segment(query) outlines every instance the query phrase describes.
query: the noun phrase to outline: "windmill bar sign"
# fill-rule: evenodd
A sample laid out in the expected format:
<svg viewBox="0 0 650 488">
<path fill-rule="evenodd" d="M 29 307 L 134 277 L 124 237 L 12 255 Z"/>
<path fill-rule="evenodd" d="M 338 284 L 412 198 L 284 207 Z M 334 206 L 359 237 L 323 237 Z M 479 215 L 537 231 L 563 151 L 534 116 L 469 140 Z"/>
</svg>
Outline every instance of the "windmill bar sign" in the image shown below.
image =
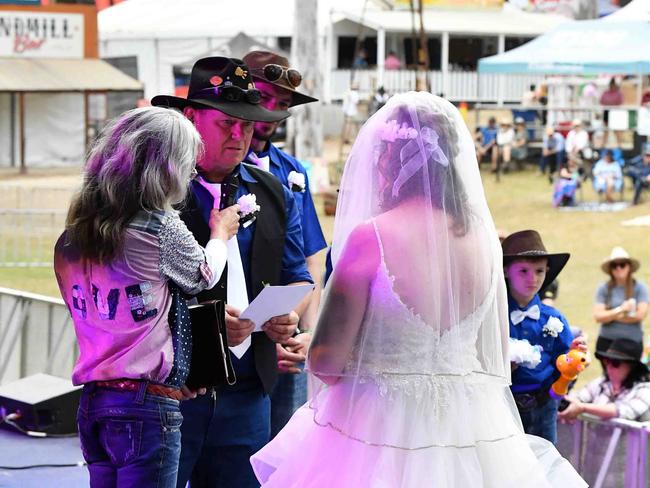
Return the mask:
<svg viewBox="0 0 650 488">
<path fill-rule="evenodd" d="M 84 18 L 83 14 L 22 11 L 0 11 L 0 57 L 37 58 L 84 58 Z"/>
</svg>

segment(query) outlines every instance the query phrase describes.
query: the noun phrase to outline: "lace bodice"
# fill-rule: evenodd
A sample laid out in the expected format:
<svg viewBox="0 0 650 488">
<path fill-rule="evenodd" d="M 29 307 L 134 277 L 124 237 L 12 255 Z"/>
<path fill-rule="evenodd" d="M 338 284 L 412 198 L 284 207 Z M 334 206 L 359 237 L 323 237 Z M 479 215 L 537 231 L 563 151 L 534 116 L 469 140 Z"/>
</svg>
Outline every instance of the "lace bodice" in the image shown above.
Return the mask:
<svg viewBox="0 0 650 488">
<path fill-rule="evenodd" d="M 373 220 L 381 257 L 380 262 L 370 288 L 370 298 L 361 328 L 360 339 L 356 345 L 346 370 L 349 374 L 371 377 L 396 377 L 394 381 L 403 382 L 406 375 L 414 378 L 436 375 L 462 375 L 482 369 L 477 357 L 476 342 L 477 332 L 487 308 L 493 301 L 496 285 L 494 278 L 486 296 L 476 310 L 462 320 L 456 326 L 444 331 L 439 331 L 428 324 L 405 304 L 394 288 L 394 280 L 385 263 L 383 247 L 376 225 Z"/>
</svg>

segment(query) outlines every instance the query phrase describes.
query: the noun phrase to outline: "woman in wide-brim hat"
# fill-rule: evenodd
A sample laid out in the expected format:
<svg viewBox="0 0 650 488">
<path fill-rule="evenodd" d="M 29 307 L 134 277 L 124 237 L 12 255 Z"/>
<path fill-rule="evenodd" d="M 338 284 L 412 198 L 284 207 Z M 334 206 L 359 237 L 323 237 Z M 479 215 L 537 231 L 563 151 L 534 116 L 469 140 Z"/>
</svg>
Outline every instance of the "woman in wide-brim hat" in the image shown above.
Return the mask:
<svg viewBox="0 0 650 488">
<path fill-rule="evenodd" d="M 639 261 L 630 256 L 628 252 L 621 247 L 614 247 L 608 257 L 601 264 L 602 271 L 608 275 L 610 279 L 598 286 L 593 311 L 593 317 L 601 326 L 596 347 L 597 354 L 605 352 L 614 340 L 620 338 L 625 338 L 641 342 L 643 339 L 642 322 L 648 311 L 648 290 L 645 284 L 634 278 L 633 273 L 639 269 L 640 265 Z"/>
<path fill-rule="evenodd" d="M 650 420 L 650 386 L 647 366 L 641 360 L 643 349 L 643 343 L 622 337 L 613 341 L 605 352 L 596 352 L 596 357 L 602 361 L 604 366 L 604 375 L 592 381 L 575 394 L 570 395 L 569 399 L 571 403 L 563 412 L 559 413 L 559 418 L 565 420 L 572 420 L 582 413 L 598 416 L 603 419 L 618 418 L 636 421 L 645 421 Z"/>
</svg>

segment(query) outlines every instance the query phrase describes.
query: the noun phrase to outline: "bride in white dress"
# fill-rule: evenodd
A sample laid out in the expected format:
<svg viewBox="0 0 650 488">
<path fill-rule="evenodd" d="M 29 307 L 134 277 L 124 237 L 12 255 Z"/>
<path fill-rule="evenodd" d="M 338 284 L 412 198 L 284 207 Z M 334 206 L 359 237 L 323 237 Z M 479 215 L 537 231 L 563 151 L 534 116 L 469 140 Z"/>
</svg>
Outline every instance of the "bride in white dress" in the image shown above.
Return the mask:
<svg viewBox="0 0 650 488">
<path fill-rule="evenodd" d="M 301 488 L 540 487 L 581 487 L 587 485 L 549 442 L 524 434 L 509 387 L 510 367 L 506 351 L 508 334 L 507 305 L 500 245 L 483 191 L 471 137 L 456 107 L 432 94 L 412 92 L 395 96 L 363 126 L 347 161 L 340 189 L 332 250 L 334 272 L 326 289 L 326 296 L 309 354 L 308 371 L 318 379 L 312 399 L 300 409 L 275 439 L 250 459 L 263 487 Z"/>
</svg>

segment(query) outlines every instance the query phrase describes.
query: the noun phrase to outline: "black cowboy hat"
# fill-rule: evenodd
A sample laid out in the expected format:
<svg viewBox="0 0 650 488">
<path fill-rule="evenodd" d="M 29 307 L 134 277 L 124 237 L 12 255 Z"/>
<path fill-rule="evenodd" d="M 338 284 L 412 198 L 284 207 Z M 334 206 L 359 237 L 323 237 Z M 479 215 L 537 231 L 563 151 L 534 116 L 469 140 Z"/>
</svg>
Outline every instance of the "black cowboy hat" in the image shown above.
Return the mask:
<svg viewBox="0 0 650 488">
<path fill-rule="evenodd" d="M 288 59 L 284 57 L 274 53 L 266 51 L 252 51 L 244 56 L 243 60 L 249 68 L 254 79 L 266 82 L 277 86 L 292 92 L 292 100 L 290 106 L 295 106 L 318 101 L 318 99 L 311 97 L 296 90 L 302 80 L 302 75 L 295 69 L 290 67 Z"/>
<path fill-rule="evenodd" d="M 259 105 L 261 98 L 260 92 L 255 88 L 249 69 L 243 61 L 233 58 L 219 57 L 200 58 L 194 65 L 191 72 L 187 98 L 164 95 L 155 96 L 151 101 L 152 105 L 157 106 L 181 109 L 189 106 L 201 109 L 215 109 L 234 117 L 251 121 L 274 122 L 285 119 L 290 115 L 288 111 L 269 111 Z"/>
<path fill-rule="evenodd" d="M 643 342 L 625 338 L 619 338 L 614 340 L 605 352 L 594 352 L 597 359 L 614 359 L 634 363 L 647 368 L 647 366 L 640 361 L 643 351 Z"/>
<path fill-rule="evenodd" d="M 547 258 L 548 262 L 548 269 L 545 280 L 542 285 L 540 292 L 544 290 L 550 285 L 565 266 L 570 256 L 570 253 L 548 253 L 538 232 L 534 230 L 524 230 L 512 234 L 505 238 L 502 243 L 504 266 L 516 259 L 521 258 Z"/>
</svg>

